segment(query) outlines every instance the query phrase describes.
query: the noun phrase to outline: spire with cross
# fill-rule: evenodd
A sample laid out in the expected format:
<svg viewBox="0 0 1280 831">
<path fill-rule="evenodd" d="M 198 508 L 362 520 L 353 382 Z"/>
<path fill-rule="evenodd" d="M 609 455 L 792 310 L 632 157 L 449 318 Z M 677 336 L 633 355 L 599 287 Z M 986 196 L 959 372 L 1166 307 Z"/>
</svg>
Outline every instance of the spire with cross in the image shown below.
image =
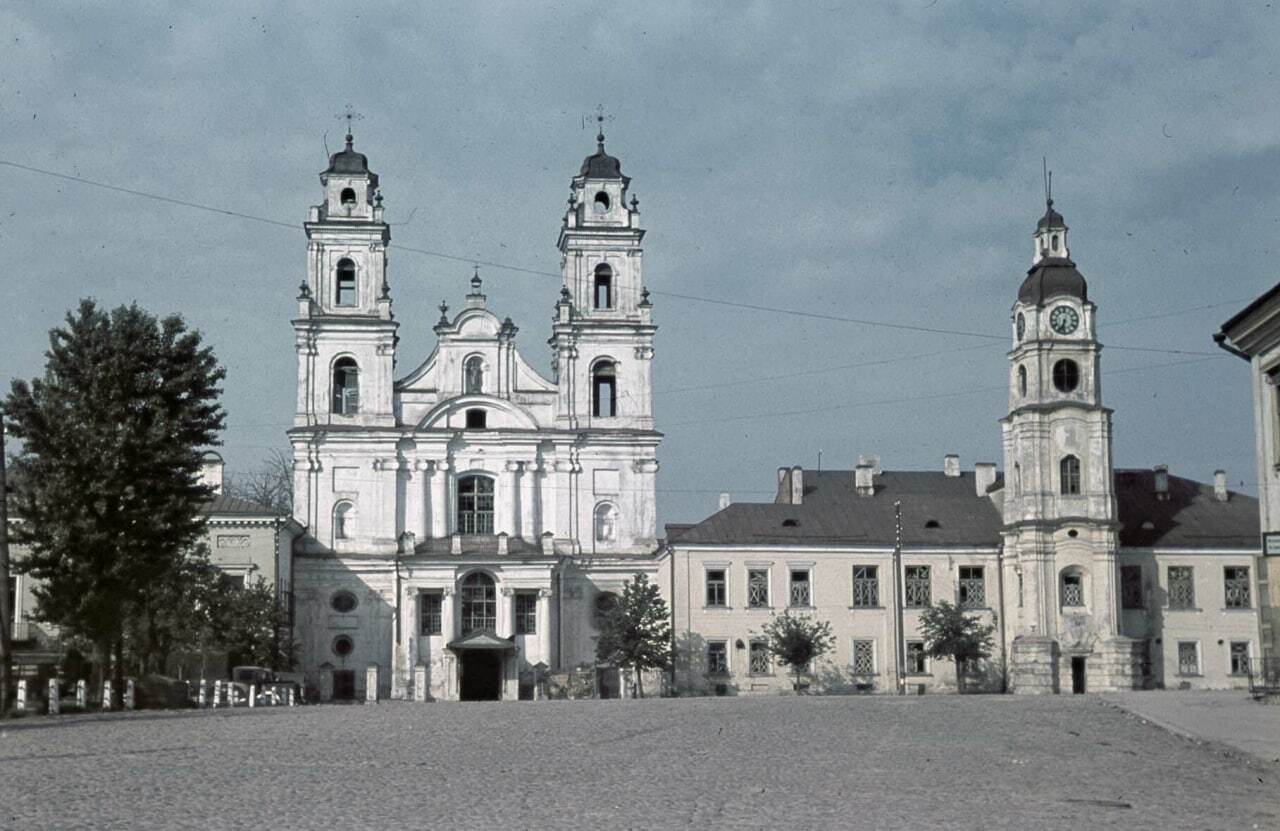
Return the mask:
<svg viewBox="0 0 1280 831">
<path fill-rule="evenodd" d="M 357 112 L 351 103 L 346 103 L 343 113 L 338 114 L 336 117 L 340 119 L 345 119 L 347 123 L 347 129 L 345 138 L 348 148 L 352 147 L 353 139 L 353 122 L 357 120 L 363 120 L 363 115 Z"/>
</svg>

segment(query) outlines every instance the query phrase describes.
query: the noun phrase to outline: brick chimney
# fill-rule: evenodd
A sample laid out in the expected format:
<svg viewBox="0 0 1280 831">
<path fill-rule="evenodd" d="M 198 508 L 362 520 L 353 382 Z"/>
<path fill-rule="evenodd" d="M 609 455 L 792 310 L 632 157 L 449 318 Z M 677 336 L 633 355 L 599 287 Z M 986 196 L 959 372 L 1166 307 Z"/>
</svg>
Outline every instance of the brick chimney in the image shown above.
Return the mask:
<svg viewBox="0 0 1280 831">
<path fill-rule="evenodd" d="M 859 463 L 855 469 L 855 491 L 857 496 L 862 497 L 869 497 L 874 495 L 874 467 L 870 464 Z"/>
<path fill-rule="evenodd" d="M 1228 501 L 1229 497 L 1229 493 L 1227 488 L 1226 471 L 1219 469 L 1214 472 L 1214 495 L 1216 500 L 1222 502 Z"/>
<path fill-rule="evenodd" d="M 1169 496 L 1168 465 L 1158 465 L 1153 469 L 1154 477 L 1154 492 L 1158 500 L 1167 500 Z"/>
<path fill-rule="evenodd" d="M 950 478 L 957 478 L 961 476 L 960 459 L 959 454 L 946 454 L 944 457 L 944 474 Z"/>
<path fill-rule="evenodd" d="M 719 493 L 719 510 L 723 510 L 730 506 L 731 502 L 731 498 L 730 494 L 726 492 Z"/>
<path fill-rule="evenodd" d="M 985 497 L 989 489 L 996 481 L 996 465 L 993 463 L 984 463 L 980 462 L 975 464 L 975 485 L 976 495 L 980 497 Z"/>
<path fill-rule="evenodd" d="M 803 503 L 804 484 L 803 479 L 803 468 L 798 465 L 791 468 L 790 485 L 791 498 L 790 503 L 794 505 L 799 505 Z"/>
</svg>

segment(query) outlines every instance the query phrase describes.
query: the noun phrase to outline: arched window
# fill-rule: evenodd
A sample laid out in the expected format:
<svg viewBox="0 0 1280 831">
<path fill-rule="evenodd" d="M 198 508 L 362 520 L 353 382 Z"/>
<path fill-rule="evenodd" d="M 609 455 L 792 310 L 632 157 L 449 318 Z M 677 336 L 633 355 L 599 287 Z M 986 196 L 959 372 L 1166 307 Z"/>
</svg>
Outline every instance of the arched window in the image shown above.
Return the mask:
<svg viewBox="0 0 1280 831">
<path fill-rule="evenodd" d="M 354 206 L 356 203 L 356 195 L 354 189 L 349 187 L 342 190 L 340 196 L 340 201 L 343 206 Z"/>
<path fill-rule="evenodd" d="M 477 354 L 466 359 L 464 366 L 464 394 L 477 394 L 483 392 L 483 379 L 484 373 L 483 358 Z"/>
<path fill-rule="evenodd" d="M 1083 573 L 1078 567 L 1068 567 L 1062 571 L 1060 578 L 1060 603 L 1062 607 L 1085 607 Z"/>
<path fill-rule="evenodd" d="M 1025 397 L 1027 394 L 1027 371 L 1025 365 L 1020 365 L 1018 368 L 1018 377 L 1019 393 L 1021 397 Z"/>
<path fill-rule="evenodd" d="M 1057 234 L 1051 235 L 1051 249 L 1056 252 L 1059 246 L 1059 238 Z"/>
<path fill-rule="evenodd" d="M 359 412 L 359 373 L 357 365 L 353 358 L 345 357 L 335 362 L 333 370 L 332 399 L 332 404 L 331 408 L 333 413 L 345 415 L 353 415 Z"/>
<path fill-rule="evenodd" d="M 457 520 L 456 529 L 458 533 L 467 535 L 478 534 L 492 534 L 494 525 L 494 483 L 491 478 L 475 475 L 462 477 L 458 481 Z"/>
<path fill-rule="evenodd" d="M 593 416 L 602 418 L 613 417 L 617 414 L 616 407 L 616 365 L 609 361 L 602 361 L 594 367 L 592 374 L 592 412 Z"/>
<path fill-rule="evenodd" d="M 494 580 L 483 572 L 473 572 L 464 579 L 461 586 L 461 628 L 464 635 L 474 631 L 483 630 L 492 631 L 496 629 L 496 592 Z"/>
<path fill-rule="evenodd" d="M 613 504 L 605 502 L 599 504 L 595 510 L 595 538 L 597 542 L 612 542 L 616 540 L 617 509 Z"/>
<path fill-rule="evenodd" d="M 346 257 L 338 262 L 336 269 L 335 296 L 335 306 L 356 306 L 356 275 L 354 262 Z"/>
<path fill-rule="evenodd" d="M 351 539 L 354 529 L 354 505 L 348 501 L 341 501 L 335 507 L 333 513 L 333 537 L 335 541 Z"/>
<path fill-rule="evenodd" d="M 599 309 L 613 309 L 613 269 L 607 264 L 602 263 L 595 268 L 594 275 L 594 308 Z"/>
<path fill-rule="evenodd" d="M 1079 383 L 1079 368 L 1075 361 L 1068 359 L 1063 359 L 1056 362 L 1053 367 L 1053 384 L 1060 392 L 1069 392 L 1075 390 Z"/>
<path fill-rule="evenodd" d="M 1060 461 L 1060 492 L 1065 495 L 1080 494 L 1080 460 L 1073 455 L 1068 455 Z"/>
<path fill-rule="evenodd" d="M 609 210 L 610 204 L 610 199 L 608 194 L 604 191 L 600 191 L 595 194 L 593 202 L 595 213 L 605 213 Z"/>
</svg>

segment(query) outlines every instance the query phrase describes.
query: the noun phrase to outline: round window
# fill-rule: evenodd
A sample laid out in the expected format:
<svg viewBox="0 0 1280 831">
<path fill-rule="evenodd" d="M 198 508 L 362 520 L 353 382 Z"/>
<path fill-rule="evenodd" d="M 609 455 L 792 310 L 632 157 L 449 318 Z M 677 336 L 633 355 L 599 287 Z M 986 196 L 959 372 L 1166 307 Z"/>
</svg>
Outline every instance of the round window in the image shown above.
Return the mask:
<svg viewBox="0 0 1280 831">
<path fill-rule="evenodd" d="M 356 609 L 358 602 L 354 594 L 347 591 L 339 591 L 332 596 L 331 601 L 331 606 L 333 610 L 339 613 L 344 614 L 350 613 Z"/>
<path fill-rule="evenodd" d="M 1069 392 L 1075 390 L 1079 383 L 1079 366 L 1073 361 L 1066 358 L 1055 363 L 1053 367 L 1053 381 L 1055 388 L 1062 392 Z"/>
<path fill-rule="evenodd" d="M 350 655 L 354 648 L 353 640 L 348 635 L 340 635 L 334 638 L 332 645 L 332 650 L 335 655 L 345 658 L 346 656 Z"/>
</svg>

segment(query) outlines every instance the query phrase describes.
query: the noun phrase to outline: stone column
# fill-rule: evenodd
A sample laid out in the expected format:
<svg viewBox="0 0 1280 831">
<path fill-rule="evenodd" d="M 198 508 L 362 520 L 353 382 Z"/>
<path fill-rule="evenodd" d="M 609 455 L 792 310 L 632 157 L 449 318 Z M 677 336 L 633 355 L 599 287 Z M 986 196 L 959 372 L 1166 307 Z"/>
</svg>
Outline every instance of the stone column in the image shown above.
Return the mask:
<svg viewBox="0 0 1280 831">
<path fill-rule="evenodd" d="M 369 704 L 377 704 L 379 696 L 379 669 L 378 665 L 374 663 L 370 663 L 367 667 L 366 671 L 365 688 L 365 702 Z"/>
<path fill-rule="evenodd" d="M 555 666 L 551 653 L 551 634 L 550 603 L 553 592 L 549 589 L 545 588 L 538 591 L 536 610 L 536 622 L 538 635 L 539 655 L 539 660 L 551 667 Z"/>
<path fill-rule="evenodd" d="M 413 699 L 416 702 L 425 702 L 427 699 L 427 666 L 420 662 L 414 666 Z"/>
<path fill-rule="evenodd" d="M 517 510 L 516 491 L 518 487 L 516 473 L 519 468 L 519 463 L 514 461 L 506 461 L 498 483 L 498 501 L 499 505 L 495 532 L 504 532 L 510 537 L 516 534 Z"/>
<path fill-rule="evenodd" d="M 497 605 L 496 634 L 500 637 L 506 638 L 513 635 L 514 631 L 513 619 L 514 615 L 514 589 L 508 586 L 503 586 L 500 590 L 500 599 Z"/>
<path fill-rule="evenodd" d="M 457 625 L 457 612 L 453 587 L 445 587 L 442 592 L 441 628 L 443 644 L 447 647 L 449 643 L 456 639 Z"/>
<path fill-rule="evenodd" d="M 426 479 L 429 474 L 423 461 L 406 461 L 405 480 L 405 530 L 411 532 L 417 537 L 427 538 L 426 501 Z"/>
<path fill-rule="evenodd" d="M 520 516 L 519 535 L 524 541 L 534 545 L 538 544 L 538 530 L 535 524 L 534 500 L 535 484 L 535 462 L 520 462 L 519 487 Z"/>
<path fill-rule="evenodd" d="M 447 481 L 450 465 L 447 460 L 434 462 L 431 477 L 430 490 L 431 494 L 430 503 L 431 538 L 442 539 L 449 535 L 449 514 Z"/>
</svg>

